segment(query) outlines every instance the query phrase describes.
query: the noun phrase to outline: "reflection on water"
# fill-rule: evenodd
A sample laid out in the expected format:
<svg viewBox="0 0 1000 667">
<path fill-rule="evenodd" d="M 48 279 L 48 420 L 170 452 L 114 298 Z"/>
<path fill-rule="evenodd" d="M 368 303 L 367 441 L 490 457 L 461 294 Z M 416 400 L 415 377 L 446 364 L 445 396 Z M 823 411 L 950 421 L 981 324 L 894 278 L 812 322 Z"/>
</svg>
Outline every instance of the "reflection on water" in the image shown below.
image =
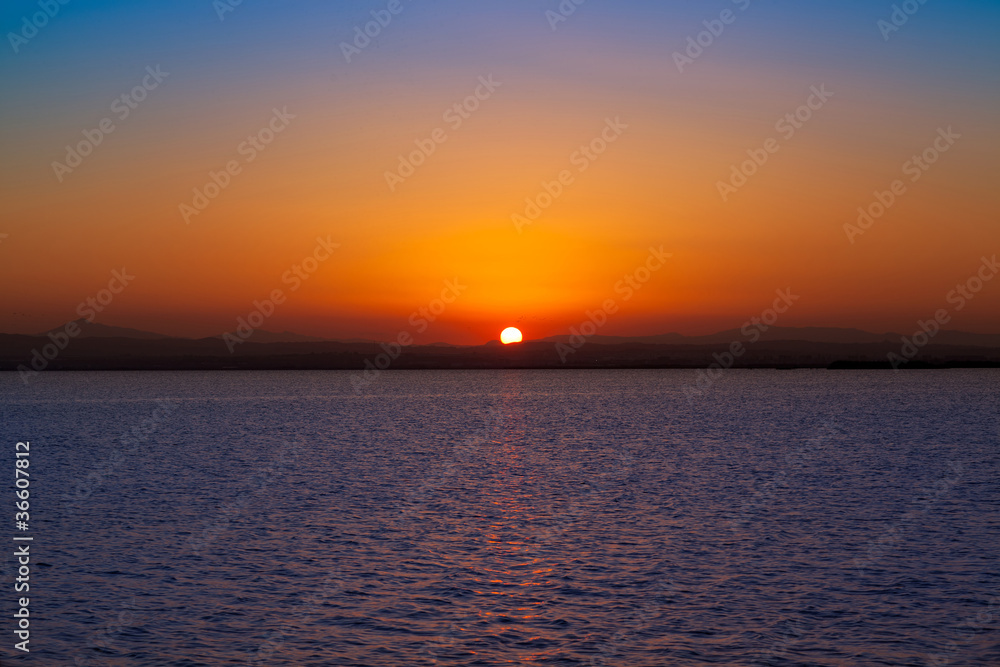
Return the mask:
<svg viewBox="0 0 1000 667">
<path fill-rule="evenodd" d="M 683 371 L 533 372 L 388 372 L 359 397 L 345 373 L 48 373 L 30 388 L 1 376 L 0 415 L 13 432 L 33 440 L 32 471 L 38 470 L 38 545 L 48 567 L 38 568 L 37 664 L 124 665 L 397 665 L 998 664 L 999 577 L 998 373 L 989 370 L 914 373 L 730 372 L 695 406 L 682 393 L 692 374 Z M 4 648 L 3 664 L 28 662 Z"/>
</svg>

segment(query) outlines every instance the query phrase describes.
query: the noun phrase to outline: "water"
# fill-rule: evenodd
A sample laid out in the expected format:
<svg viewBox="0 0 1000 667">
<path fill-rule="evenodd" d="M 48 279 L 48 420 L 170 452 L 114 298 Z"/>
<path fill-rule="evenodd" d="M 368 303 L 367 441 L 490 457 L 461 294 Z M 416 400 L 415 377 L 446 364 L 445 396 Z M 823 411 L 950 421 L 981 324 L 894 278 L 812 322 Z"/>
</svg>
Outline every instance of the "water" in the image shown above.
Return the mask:
<svg viewBox="0 0 1000 667">
<path fill-rule="evenodd" d="M 954 370 L 917 372 L 731 371 L 693 401 L 685 391 L 696 379 L 690 371 L 385 372 L 363 395 L 354 394 L 348 372 L 44 373 L 27 388 L 12 374 L 0 374 L 4 460 L 11 460 L 16 439 L 31 440 L 32 546 L 30 657 L 12 650 L 14 593 L 4 585 L 2 664 L 77 665 L 944 665 L 1000 665 L 1000 487 L 999 372 Z M 3 577 L 9 582 L 14 565 L 8 548 Z"/>
</svg>

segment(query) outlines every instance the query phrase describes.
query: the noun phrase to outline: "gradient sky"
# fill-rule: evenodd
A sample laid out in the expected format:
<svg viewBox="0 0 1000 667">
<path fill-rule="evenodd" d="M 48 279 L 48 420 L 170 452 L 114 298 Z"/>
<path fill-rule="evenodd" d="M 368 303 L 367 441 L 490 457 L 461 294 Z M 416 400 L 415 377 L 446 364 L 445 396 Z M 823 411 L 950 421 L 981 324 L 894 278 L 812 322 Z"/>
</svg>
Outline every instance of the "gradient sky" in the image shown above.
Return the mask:
<svg viewBox="0 0 1000 667">
<path fill-rule="evenodd" d="M 513 323 L 530 339 L 564 333 L 609 297 L 621 305 L 601 334 L 705 333 L 737 326 L 771 305 L 775 290 L 789 288 L 801 298 L 778 322 L 787 326 L 839 326 L 907 333 L 948 303 L 945 296 L 999 250 L 1000 3 L 930 0 L 885 40 L 876 23 L 890 18 L 893 2 L 854 1 L 675 2 L 588 0 L 553 31 L 545 14 L 558 0 L 407 0 L 373 43 L 346 63 L 340 44 L 390 3 L 245 0 L 221 20 L 212 1 L 70 1 L 15 53 L 9 39 L 40 6 L 17 0 L 0 9 L 2 192 L 0 255 L 0 332 L 37 333 L 77 317 L 77 305 L 106 286 L 114 269 L 126 268 L 136 279 L 98 315 L 97 322 L 196 337 L 229 331 L 275 288 L 288 297 L 262 328 L 337 338 L 393 338 L 456 277 L 468 289 L 416 340 L 482 344 Z M 949 329 L 1000 332 L 999 279 L 988 284 L 953 318 Z M 178 209 L 231 160 L 241 160 L 242 172 L 188 225 Z M 415 173 L 391 192 L 384 176 L 437 127 L 448 137 Z M 852 244 L 844 228 L 897 178 L 906 181 L 906 192 Z M 725 202 L 717 184 L 771 136 L 781 148 Z M 962 137 L 915 183 L 903 174 L 903 164 L 949 126 Z M 117 128 L 59 183 L 52 165 L 108 116 Z M 532 225 L 518 231 L 511 218 L 565 169 L 574 180 Z M 672 56 L 728 8 L 736 19 L 681 73 Z M 774 126 L 822 84 L 835 95 L 786 141 Z M 281 276 L 313 251 L 320 236 L 341 247 L 294 293 Z M 615 284 L 644 263 L 652 245 L 674 256 L 626 303 Z M 276 107 L 296 116 L 250 164 L 237 147 L 269 122 Z M 442 114 L 491 75 L 502 85 L 454 130 Z M 629 126 L 582 174 L 571 156 L 599 135 L 609 117 Z M 157 66 L 170 75 L 121 121 L 110 106 Z"/>
</svg>

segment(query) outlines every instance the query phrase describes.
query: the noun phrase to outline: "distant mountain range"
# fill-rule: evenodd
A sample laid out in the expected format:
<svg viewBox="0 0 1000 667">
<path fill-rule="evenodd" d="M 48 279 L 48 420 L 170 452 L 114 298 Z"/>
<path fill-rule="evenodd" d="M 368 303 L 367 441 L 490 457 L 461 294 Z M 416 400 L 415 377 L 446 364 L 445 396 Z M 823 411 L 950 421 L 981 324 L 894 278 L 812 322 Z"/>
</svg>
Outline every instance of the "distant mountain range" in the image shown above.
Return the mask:
<svg viewBox="0 0 1000 667">
<path fill-rule="evenodd" d="M 195 340 L 77 320 L 79 335 L 67 337 L 65 327 L 36 335 L 0 334 L 0 370 L 17 370 L 25 381 L 44 370 L 367 370 L 366 379 L 377 369 L 652 368 L 709 368 L 715 366 L 742 368 L 889 368 L 891 355 L 907 355 L 901 368 L 1000 367 L 1000 336 L 946 330 L 907 350 L 899 333 L 877 334 L 854 329 L 771 327 L 765 332 L 729 330 L 706 336 L 685 336 L 677 333 L 639 337 L 594 336 L 586 338 L 563 335 L 504 347 L 497 340 L 479 346 L 461 346 L 439 343 L 398 348 L 370 340 L 334 341 L 287 332 L 258 331 L 245 342 L 227 345 L 221 335 Z M 728 353 L 738 341 L 739 355 Z"/>
<path fill-rule="evenodd" d="M 851 328 L 813 327 L 779 327 L 773 326 L 753 337 L 754 342 L 800 341 L 813 343 L 858 344 L 890 342 L 899 343 L 904 336 L 897 333 L 874 333 Z M 733 341 L 747 341 L 747 336 L 737 328 L 707 335 L 691 336 L 675 333 L 648 336 L 628 337 L 594 335 L 587 338 L 587 344 L 609 345 L 727 345 Z M 128 328 L 105 325 L 81 319 L 74 322 L 82 329 L 78 338 L 122 338 L 140 340 L 192 340 Z M 279 333 L 257 329 L 247 341 L 260 344 L 281 343 L 324 343 L 377 344 L 381 341 L 369 339 L 332 339 L 303 335 L 287 331 Z M 1000 334 L 982 334 L 945 330 L 939 332 L 932 340 L 935 345 L 945 345 L 1000 348 Z M 569 343 L 572 335 L 564 334 L 525 342 Z M 426 345 L 424 347 L 473 347 L 439 342 Z M 63 330 L 65 326 L 35 335 L 40 338 Z M 222 339 L 222 334 L 210 338 Z"/>
<path fill-rule="evenodd" d="M 800 341 L 818 343 L 857 344 L 864 343 L 899 342 L 904 336 L 895 332 L 879 334 L 850 328 L 810 327 L 777 327 L 773 326 L 753 338 L 762 342 L 789 341 Z M 727 344 L 733 341 L 747 341 L 747 336 L 737 328 L 703 336 L 687 336 L 675 333 L 638 337 L 593 336 L 588 339 L 590 343 L 613 345 L 625 344 L 696 345 Z M 993 347 L 1000 347 L 1000 334 L 979 334 L 946 330 L 938 333 L 932 340 L 936 344 Z M 571 335 L 560 335 L 541 339 L 547 342 L 568 342 Z"/>
</svg>

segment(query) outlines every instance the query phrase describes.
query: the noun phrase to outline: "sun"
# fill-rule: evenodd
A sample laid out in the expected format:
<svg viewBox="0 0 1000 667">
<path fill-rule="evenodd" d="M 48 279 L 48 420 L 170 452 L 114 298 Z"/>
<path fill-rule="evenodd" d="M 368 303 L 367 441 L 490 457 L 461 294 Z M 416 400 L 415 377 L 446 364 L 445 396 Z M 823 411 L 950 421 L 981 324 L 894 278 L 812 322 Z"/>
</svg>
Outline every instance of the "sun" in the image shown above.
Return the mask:
<svg viewBox="0 0 1000 667">
<path fill-rule="evenodd" d="M 500 339 L 503 344 L 518 343 L 522 341 L 522 334 L 520 330 L 514 327 L 508 327 L 501 332 Z"/>
</svg>

